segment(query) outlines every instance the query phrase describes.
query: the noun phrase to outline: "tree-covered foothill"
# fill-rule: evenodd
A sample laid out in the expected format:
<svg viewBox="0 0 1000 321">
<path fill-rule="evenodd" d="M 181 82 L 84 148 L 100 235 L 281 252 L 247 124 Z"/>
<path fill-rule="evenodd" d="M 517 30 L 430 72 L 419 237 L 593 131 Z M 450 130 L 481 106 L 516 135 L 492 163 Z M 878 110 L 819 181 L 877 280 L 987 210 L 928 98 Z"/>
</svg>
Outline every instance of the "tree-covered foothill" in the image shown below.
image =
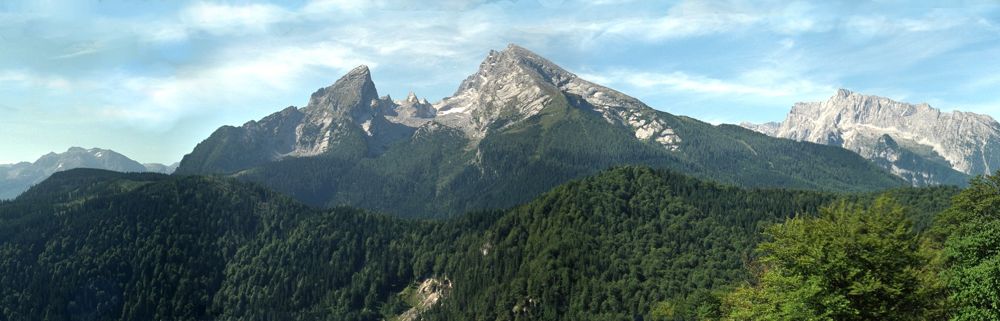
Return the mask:
<svg viewBox="0 0 1000 321">
<path fill-rule="evenodd" d="M 426 315 L 429 320 L 467 319 L 473 315 L 478 320 L 628 320 L 651 317 L 651 309 L 659 302 L 685 296 L 697 290 L 724 286 L 742 277 L 742 262 L 759 237 L 760 229 L 796 213 L 809 213 L 833 199 L 833 195 L 810 192 L 775 190 L 750 191 L 704 182 L 685 176 L 638 167 L 623 167 L 558 187 L 526 205 L 515 208 L 501 217 L 480 236 L 460 240 L 458 252 L 450 256 L 445 269 L 455 281 L 454 297 Z"/>
<path fill-rule="evenodd" d="M 837 195 L 831 193 L 777 189 L 739 189 L 647 167 L 618 167 L 556 187 L 530 202 L 507 210 L 477 211 L 442 221 L 410 221 L 350 208 L 315 209 L 255 184 L 227 178 L 118 173 L 83 169 L 58 173 L 13 201 L 0 201 L 0 320 L 397 320 L 421 300 L 413 300 L 417 285 L 431 278 L 450 284 L 441 299 L 418 314 L 422 320 L 713 320 L 724 315 L 724 292 L 757 274 L 744 268 L 760 254 L 752 250 L 765 238 L 763 231 L 794 216 L 796 223 L 845 198 L 868 208 L 877 197 L 872 194 Z M 910 208 L 909 218 L 932 217 L 956 191 L 952 189 L 904 189 L 888 192 Z"/>
<path fill-rule="evenodd" d="M 379 320 L 377 313 L 382 301 L 413 278 L 407 271 L 409 255 L 400 252 L 397 236 L 413 227 L 385 217 L 351 209 L 314 210 L 258 186 L 221 178 L 126 174 L 92 170 L 75 170 L 59 173 L 15 201 L 0 203 L 0 320 L 307 320 L 326 319 L 349 320 Z"/>
</svg>

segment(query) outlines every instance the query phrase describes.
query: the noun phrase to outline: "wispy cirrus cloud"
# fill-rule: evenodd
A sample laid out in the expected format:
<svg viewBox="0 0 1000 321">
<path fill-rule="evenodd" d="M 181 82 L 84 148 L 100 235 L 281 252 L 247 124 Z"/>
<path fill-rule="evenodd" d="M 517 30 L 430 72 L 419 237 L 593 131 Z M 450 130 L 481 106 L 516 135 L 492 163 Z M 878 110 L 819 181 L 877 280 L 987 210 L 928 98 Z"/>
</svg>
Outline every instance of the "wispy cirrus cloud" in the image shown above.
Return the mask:
<svg viewBox="0 0 1000 321">
<path fill-rule="evenodd" d="M 810 13 L 813 9 L 810 4 L 801 2 L 775 2 L 767 3 L 743 1 L 682 1 L 669 9 L 665 15 L 649 14 L 607 21 L 588 27 L 592 29 L 598 29 L 607 34 L 628 36 L 646 41 L 658 41 L 681 38 L 727 33 L 751 32 L 762 29 L 785 34 L 794 34 L 828 30 L 829 26 L 821 22 L 822 17 Z"/>
<path fill-rule="evenodd" d="M 155 41 L 183 41 L 193 34 L 203 32 L 215 35 L 250 34 L 266 32 L 272 25 L 294 18 L 295 13 L 275 5 L 265 4 L 224 4 L 204 2 L 199 2 L 184 8 L 174 17 L 151 23 L 148 28 L 138 28 L 140 32 L 148 33 L 148 39 Z"/>
<path fill-rule="evenodd" d="M 635 70 L 614 70 L 607 73 L 590 74 L 584 73 L 579 75 L 584 78 L 599 82 L 628 86 L 654 93 L 679 93 L 717 96 L 721 95 L 733 97 L 735 96 L 754 97 L 762 99 L 773 98 L 805 98 L 826 95 L 834 92 L 837 88 L 833 86 L 821 84 L 809 79 L 787 74 L 784 71 L 766 68 L 749 71 L 733 79 L 721 79 L 679 71 L 661 73 Z"/>
</svg>

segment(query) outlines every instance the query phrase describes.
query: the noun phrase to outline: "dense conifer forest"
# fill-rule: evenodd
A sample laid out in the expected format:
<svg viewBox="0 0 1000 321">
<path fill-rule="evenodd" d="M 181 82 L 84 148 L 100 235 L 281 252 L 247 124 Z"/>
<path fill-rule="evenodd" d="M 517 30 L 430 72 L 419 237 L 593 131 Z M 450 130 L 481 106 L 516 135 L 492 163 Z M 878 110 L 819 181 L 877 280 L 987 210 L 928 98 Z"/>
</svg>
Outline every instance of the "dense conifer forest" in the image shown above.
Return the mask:
<svg viewBox="0 0 1000 321">
<path fill-rule="evenodd" d="M 4 320 L 395 320 L 416 305 L 407 297 L 421 281 L 441 281 L 440 300 L 419 310 L 422 320 L 862 320 L 871 318 L 985 320 L 995 317 L 996 231 L 999 185 L 996 177 L 978 178 L 964 192 L 954 188 L 897 189 L 881 193 L 844 194 L 776 189 L 740 189 L 644 167 L 619 167 L 559 186 L 524 205 L 505 210 L 479 211 L 448 220 L 414 221 L 349 208 L 315 209 L 256 185 L 227 178 L 118 173 L 83 169 L 59 173 L 13 201 L 0 202 L 0 314 Z"/>
</svg>

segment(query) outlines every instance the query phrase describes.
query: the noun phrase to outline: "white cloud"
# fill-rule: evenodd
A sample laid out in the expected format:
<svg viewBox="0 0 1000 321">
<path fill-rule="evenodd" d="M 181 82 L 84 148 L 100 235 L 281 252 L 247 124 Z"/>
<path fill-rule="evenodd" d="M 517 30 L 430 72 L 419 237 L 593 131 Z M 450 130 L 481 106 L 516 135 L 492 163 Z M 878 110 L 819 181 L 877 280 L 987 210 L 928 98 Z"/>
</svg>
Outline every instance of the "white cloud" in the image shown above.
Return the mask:
<svg viewBox="0 0 1000 321">
<path fill-rule="evenodd" d="M 192 33 L 205 32 L 216 35 L 245 34 L 260 33 L 266 31 L 275 24 L 295 18 L 295 13 L 274 5 L 266 4 L 258 4 L 236 5 L 202 2 L 198 2 L 182 9 L 175 17 L 158 21 L 138 21 L 132 22 L 138 26 L 137 30 L 148 40 L 157 42 L 185 41 Z"/>
<path fill-rule="evenodd" d="M 86 42 L 78 44 L 71 47 L 68 52 L 57 56 L 53 57 L 53 59 L 67 59 L 96 53 L 101 50 L 101 46 L 96 42 Z"/>
<path fill-rule="evenodd" d="M 921 16 L 915 17 L 865 13 L 847 17 L 843 24 L 846 31 L 872 36 L 896 36 L 909 33 L 923 33 L 947 30 L 964 26 L 974 26 L 981 25 L 982 18 L 978 17 L 978 12 L 965 12 L 958 10 L 934 9 Z"/>
<path fill-rule="evenodd" d="M 596 25 L 596 31 L 650 41 L 657 41 L 722 33 L 745 32 L 752 30 L 762 30 L 784 34 L 795 34 L 828 30 L 830 27 L 818 21 L 808 3 L 765 3 L 741 1 L 701 1 L 685 0 L 670 8 L 665 16 L 639 16 L 614 20 L 597 24 L 582 24 L 584 29 L 593 29 Z"/>
<path fill-rule="evenodd" d="M 300 10 L 305 14 L 315 14 L 338 13 L 359 13 L 367 9 L 377 6 L 380 2 L 373 0 L 311 0 Z"/>
<path fill-rule="evenodd" d="M 646 72 L 631 70 L 618 70 L 605 75 L 595 76 L 587 75 L 596 81 L 617 84 L 624 84 L 648 90 L 663 92 L 678 92 L 710 95 L 739 96 L 753 96 L 765 98 L 784 97 L 811 97 L 828 94 L 835 91 L 835 87 L 816 84 L 810 80 L 792 77 L 779 70 L 771 69 L 757 69 L 743 74 L 733 80 L 726 80 L 691 74 L 679 71 L 666 73 Z"/>
<path fill-rule="evenodd" d="M 197 29 L 205 30 L 211 32 L 225 33 L 248 29 L 255 30 L 264 30 L 272 24 L 286 19 L 290 13 L 278 6 L 266 4 L 232 5 L 207 3 L 198 3 L 185 9 L 181 14 L 181 21 L 185 24 Z"/>
<path fill-rule="evenodd" d="M 682 72 L 660 73 L 640 72 L 626 77 L 625 82 L 631 85 L 646 88 L 660 88 L 675 91 L 693 92 L 711 94 L 740 95 L 752 95 L 772 97 L 788 95 L 788 93 L 772 88 L 762 87 L 732 82 L 701 76 L 693 76 Z"/>
<path fill-rule="evenodd" d="M 668 15 L 661 17 L 640 17 L 623 19 L 606 24 L 604 28 L 609 34 L 619 34 L 649 40 L 656 40 L 678 38 L 708 34 L 737 29 L 754 23 L 761 20 L 761 16 L 737 8 L 722 6 L 708 2 L 694 1 L 685 1 L 669 9 Z"/>
</svg>

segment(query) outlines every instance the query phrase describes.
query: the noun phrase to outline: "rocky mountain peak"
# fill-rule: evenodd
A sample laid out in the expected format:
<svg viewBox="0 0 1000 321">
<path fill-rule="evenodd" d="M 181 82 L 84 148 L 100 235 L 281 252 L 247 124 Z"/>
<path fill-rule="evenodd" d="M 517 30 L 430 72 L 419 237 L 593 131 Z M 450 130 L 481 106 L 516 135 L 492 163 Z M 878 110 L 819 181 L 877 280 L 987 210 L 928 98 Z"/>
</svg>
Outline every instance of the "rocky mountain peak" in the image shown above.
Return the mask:
<svg viewBox="0 0 1000 321">
<path fill-rule="evenodd" d="M 267 157 L 278 158 L 288 155 L 297 156 L 310 156 L 320 154 L 330 150 L 331 146 L 343 138 L 351 135 L 352 127 L 361 127 L 366 133 L 371 134 L 370 127 L 373 122 L 383 117 L 387 106 L 380 99 L 369 69 L 366 65 L 361 65 L 348 72 L 330 86 L 318 90 L 311 95 L 308 105 L 299 113 L 295 113 L 269 121 L 261 127 L 268 131 L 280 133 L 273 155 Z"/>
<path fill-rule="evenodd" d="M 491 51 L 480 65 L 479 70 L 464 81 L 454 95 L 436 104 L 440 122 L 461 129 L 474 139 L 484 137 L 490 129 L 499 129 L 536 114 L 555 99 L 570 97 L 576 107 L 590 109 L 600 114 L 609 123 L 629 127 L 640 140 L 655 141 L 670 150 L 676 150 L 681 140 L 667 124 L 656 116 L 652 109 L 636 99 L 614 90 L 586 81 L 535 53 L 519 46 L 511 44 L 501 51 Z"/>
<path fill-rule="evenodd" d="M 440 116 L 439 121 L 450 127 L 459 128 L 474 139 L 483 138 L 491 128 L 498 129 L 494 124 L 511 124 L 536 114 L 553 99 L 553 95 L 559 91 L 558 86 L 548 80 L 552 78 L 543 73 L 564 75 L 556 78 L 565 79 L 576 77 L 528 50 L 512 44 L 503 51 L 491 51 L 480 65 L 479 70 L 464 80 L 454 95 L 436 104 L 435 108 Z"/>
<path fill-rule="evenodd" d="M 56 172 L 77 168 L 92 168 L 110 170 L 122 172 L 141 172 L 146 171 L 146 167 L 139 163 L 123 155 L 111 150 L 96 148 L 69 147 L 66 152 L 60 153 L 51 152 L 44 155 L 32 163 L 23 162 L 7 167 L 0 175 L 0 199 L 7 199 L 15 197 L 32 185 L 36 184 Z"/>
<path fill-rule="evenodd" d="M 502 51 L 491 50 L 480 66 L 477 72 L 466 79 L 459 88 L 455 95 L 468 90 L 496 84 L 497 79 L 517 79 L 523 81 L 539 81 L 556 86 L 564 84 L 576 76 L 548 60 L 520 46 L 512 44 Z"/>
<path fill-rule="evenodd" d="M 369 68 L 365 65 L 360 65 L 347 73 L 330 86 L 318 90 L 312 94 L 307 106 L 307 110 L 328 110 L 338 114 L 345 113 L 358 114 L 370 109 L 373 100 L 377 101 L 379 97 L 374 83 L 372 80 Z"/>
<path fill-rule="evenodd" d="M 419 99 L 415 93 L 410 91 L 405 99 L 401 101 L 393 101 L 394 114 L 389 119 L 395 122 L 405 124 L 409 126 L 418 127 L 434 117 L 436 112 L 433 106 L 424 99 Z"/>
<path fill-rule="evenodd" d="M 770 122 L 759 124 L 747 122 L 743 122 L 739 126 L 767 135 L 774 136 L 777 131 L 782 124 L 778 122 Z"/>
<path fill-rule="evenodd" d="M 989 116 L 965 112 L 944 112 L 925 103 L 913 104 L 897 101 L 884 97 L 862 94 L 840 89 L 826 101 L 796 103 L 786 118 L 776 129 L 771 125 L 743 125 L 745 127 L 778 137 L 844 147 L 870 158 L 882 156 L 870 152 L 876 144 L 912 149 L 935 163 L 943 163 L 955 171 L 973 175 L 989 173 L 1000 168 L 1000 125 Z M 924 168 L 903 168 L 910 173 L 920 173 Z"/>
<path fill-rule="evenodd" d="M 74 146 L 69 148 L 63 153 L 57 153 L 51 152 L 43 156 L 42 159 L 64 159 L 68 157 L 84 157 L 91 158 L 114 157 L 120 157 L 124 158 L 125 156 L 119 154 L 113 151 L 99 148 L 88 148 L 90 149 Z"/>
</svg>

